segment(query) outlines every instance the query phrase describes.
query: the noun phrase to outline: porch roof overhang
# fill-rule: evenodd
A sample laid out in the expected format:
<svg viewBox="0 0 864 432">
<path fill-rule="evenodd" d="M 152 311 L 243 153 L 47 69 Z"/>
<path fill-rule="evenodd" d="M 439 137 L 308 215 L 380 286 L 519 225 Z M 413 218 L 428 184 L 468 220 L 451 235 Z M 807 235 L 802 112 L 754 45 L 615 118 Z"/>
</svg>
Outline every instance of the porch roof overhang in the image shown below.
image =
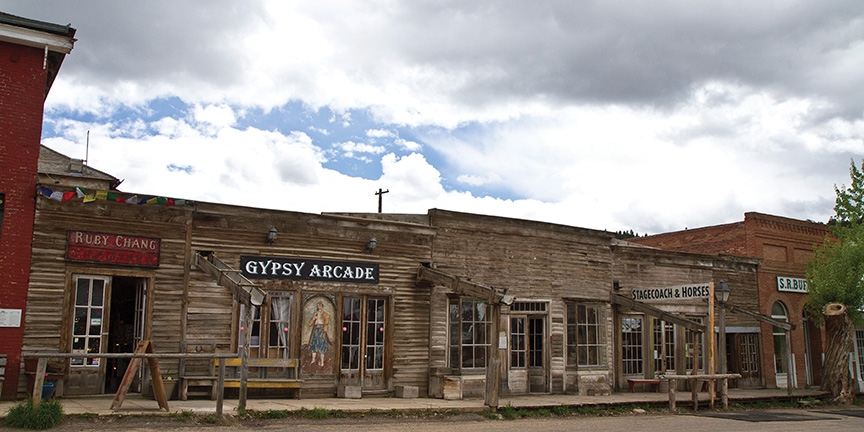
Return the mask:
<svg viewBox="0 0 864 432">
<path fill-rule="evenodd" d="M 430 282 L 434 284 L 447 287 L 459 295 L 463 295 L 485 301 L 491 304 L 503 304 L 510 305 L 515 301 L 515 297 L 507 294 L 507 290 L 493 287 L 473 282 L 467 278 L 450 274 L 437 269 L 424 266 L 419 266 L 417 277 L 418 281 Z"/>
<path fill-rule="evenodd" d="M 745 310 L 728 303 L 720 303 L 719 306 L 732 313 L 745 316 L 753 319 L 757 321 L 762 322 L 781 328 L 785 331 L 790 331 L 796 329 L 795 325 L 787 322 L 778 320 L 761 314 Z"/>
<path fill-rule="evenodd" d="M 636 311 L 645 313 L 679 325 L 693 331 L 703 333 L 706 331 L 706 326 L 702 324 L 662 310 L 656 307 L 636 301 L 628 297 L 618 294 L 613 293 L 610 298 L 611 302 L 628 308 Z"/>
<path fill-rule="evenodd" d="M 223 262 L 212 253 L 205 256 L 200 253 L 195 253 L 195 264 L 202 270 L 215 279 L 218 284 L 229 289 L 236 300 L 248 305 L 260 306 L 266 297 L 266 293 L 259 285 L 252 282 L 238 271 Z"/>
</svg>

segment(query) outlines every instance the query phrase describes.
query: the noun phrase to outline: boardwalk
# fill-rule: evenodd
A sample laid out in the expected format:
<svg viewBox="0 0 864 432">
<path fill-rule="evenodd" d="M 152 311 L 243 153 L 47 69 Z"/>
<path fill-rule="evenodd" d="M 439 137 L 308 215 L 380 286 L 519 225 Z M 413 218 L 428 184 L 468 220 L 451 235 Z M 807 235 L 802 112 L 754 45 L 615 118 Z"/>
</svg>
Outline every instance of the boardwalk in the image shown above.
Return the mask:
<svg viewBox="0 0 864 432">
<path fill-rule="evenodd" d="M 487 410 L 483 399 L 450 400 L 423 398 L 404 399 L 394 398 L 372 398 L 354 399 L 324 398 L 320 399 L 252 399 L 247 400 L 247 409 L 256 411 L 312 409 L 316 408 L 354 412 L 402 410 L 425 410 L 475 412 Z M 664 393 L 643 392 L 631 393 L 624 392 L 605 396 L 543 395 L 501 397 L 499 403 L 501 407 L 509 405 L 518 408 L 549 408 L 559 406 L 595 406 L 602 407 L 633 404 L 648 404 L 668 407 L 668 395 Z M 160 415 L 168 413 L 160 409 L 156 401 L 133 393 L 127 397 L 119 410 L 110 410 L 113 395 L 81 397 L 66 397 L 59 399 L 66 414 L 129 415 Z M 790 400 L 786 389 L 766 389 L 752 390 L 730 389 L 730 404 L 759 400 Z M 206 399 L 185 400 L 169 400 L 170 412 L 191 412 L 199 414 L 216 413 L 216 402 Z M 794 390 L 792 397 L 795 401 L 821 397 L 824 393 L 818 390 Z M 224 413 L 229 415 L 236 414 L 237 400 L 227 399 L 224 403 Z M 690 393 L 686 392 L 687 400 L 679 400 L 678 412 L 692 410 L 689 399 Z M 15 403 L 3 400 L 0 404 L 0 416 L 4 416 Z M 706 407 L 709 395 L 703 392 L 698 395 Z"/>
</svg>

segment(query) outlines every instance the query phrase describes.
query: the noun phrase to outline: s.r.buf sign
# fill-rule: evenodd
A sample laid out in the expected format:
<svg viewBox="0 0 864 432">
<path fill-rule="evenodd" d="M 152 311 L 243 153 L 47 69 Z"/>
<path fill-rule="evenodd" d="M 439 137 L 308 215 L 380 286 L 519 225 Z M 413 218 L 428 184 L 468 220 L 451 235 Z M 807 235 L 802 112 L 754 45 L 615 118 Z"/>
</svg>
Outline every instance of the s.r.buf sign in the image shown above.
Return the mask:
<svg viewBox="0 0 864 432">
<path fill-rule="evenodd" d="M 241 273 L 246 277 L 252 279 L 280 279 L 362 283 L 375 284 L 379 283 L 379 265 L 375 263 L 319 260 L 312 259 L 246 256 L 240 256 Z"/>
<path fill-rule="evenodd" d="M 150 267 L 159 267 L 160 239 L 136 236 L 79 231 L 68 231 L 67 238 L 66 259 L 76 261 L 117 264 Z"/>
</svg>

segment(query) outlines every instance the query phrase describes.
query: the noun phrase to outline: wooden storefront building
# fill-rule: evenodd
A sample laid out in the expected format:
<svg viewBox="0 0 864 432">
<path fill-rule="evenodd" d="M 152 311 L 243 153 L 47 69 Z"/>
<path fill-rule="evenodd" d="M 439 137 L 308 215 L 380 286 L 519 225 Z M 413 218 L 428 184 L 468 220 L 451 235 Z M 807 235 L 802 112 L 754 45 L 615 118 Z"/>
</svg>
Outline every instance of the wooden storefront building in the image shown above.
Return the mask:
<svg viewBox="0 0 864 432">
<path fill-rule="evenodd" d="M 705 339 L 684 330 L 680 323 L 707 324 L 708 308 L 703 292 L 688 299 L 631 302 L 634 290 L 700 286 L 723 280 L 734 286 L 740 307 L 756 307 L 756 261 L 739 258 L 663 251 L 615 239 L 612 233 L 562 225 L 433 209 L 426 214 L 311 214 L 169 199 L 107 190 L 81 190 L 54 182 L 44 184 L 37 195 L 31 272 L 22 351 L 79 353 L 83 356 L 64 363 L 58 373 L 63 395 L 115 393 L 128 361 L 99 358 L 91 353 L 133 352 L 141 341 L 151 341 L 159 353 L 237 353 L 248 335 L 251 357 L 287 367 L 255 367 L 248 372 L 260 385 L 249 389 L 252 396 L 351 397 L 393 395 L 397 387 L 415 388 L 420 396 L 452 398 L 483 397 L 490 377 L 501 394 L 577 393 L 598 395 L 627 389 L 627 378 L 651 378 L 663 373 L 690 371 L 695 348 L 705 359 Z M 160 361 L 162 376 L 180 382 L 176 397 L 202 395 L 212 388 L 213 361 L 167 359 Z M 131 390 L 147 391 L 149 379 L 143 370 Z M 728 326 L 757 326 L 746 318 L 729 317 Z M 22 379 L 19 396 L 28 391 Z"/>
<path fill-rule="evenodd" d="M 203 269 L 203 261 L 227 263 L 229 276 L 249 280 L 265 297 L 259 306 L 253 305 L 249 356 L 299 360 L 299 376 L 283 377 L 279 371 L 259 371 L 275 381 L 282 378 L 302 379 L 302 396 L 332 396 L 340 385 L 360 386 L 365 395 L 391 391 L 395 382 L 426 388 L 428 355 L 428 292 L 416 284 L 417 265 L 430 262 L 433 230 L 421 225 L 210 204 L 163 200 L 111 192 L 89 203 L 86 197 L 59 201 L 38 194 L 33 253 L 23 352 L 82 352 L 65 367 L 62 393 L 68 395 L 114 393 L 126 368 L 122 360 L 85 357 L 87 352 L 132 352 L 141 340 L 151 340 L 158 352 L 237 352 L 246 329 L 242 328 L 243 302 Z M 178 380 L 209 375 L 213 362 L 161 360 L 162 377 Z M 374 250 L 369 243 L 373 237 L 378 242 Z M 259 389 L 259 393 L 286 391 Z M 137 387 L 146 392 L 146 381 Z"/>
</svg>

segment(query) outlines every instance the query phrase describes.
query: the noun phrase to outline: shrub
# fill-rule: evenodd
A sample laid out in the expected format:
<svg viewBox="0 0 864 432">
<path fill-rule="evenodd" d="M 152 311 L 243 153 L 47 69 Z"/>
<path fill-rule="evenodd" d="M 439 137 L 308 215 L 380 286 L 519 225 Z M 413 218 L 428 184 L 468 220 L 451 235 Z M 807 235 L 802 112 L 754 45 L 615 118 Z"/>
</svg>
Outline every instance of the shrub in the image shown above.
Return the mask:
<svg viewBox="0 0 864 432">
<path fill-rule="evenodd" d="M 15 428 L 43 430 L 52 428 L 60 424 L 63 419 L 63 413 L 62 406 L 59 401 L 54 400 L 42 401 L 38 407 L 34 409 L 31 398 L 12 407 L 7 414 L 5 421 L 6 426 Z"/>
</svg>

